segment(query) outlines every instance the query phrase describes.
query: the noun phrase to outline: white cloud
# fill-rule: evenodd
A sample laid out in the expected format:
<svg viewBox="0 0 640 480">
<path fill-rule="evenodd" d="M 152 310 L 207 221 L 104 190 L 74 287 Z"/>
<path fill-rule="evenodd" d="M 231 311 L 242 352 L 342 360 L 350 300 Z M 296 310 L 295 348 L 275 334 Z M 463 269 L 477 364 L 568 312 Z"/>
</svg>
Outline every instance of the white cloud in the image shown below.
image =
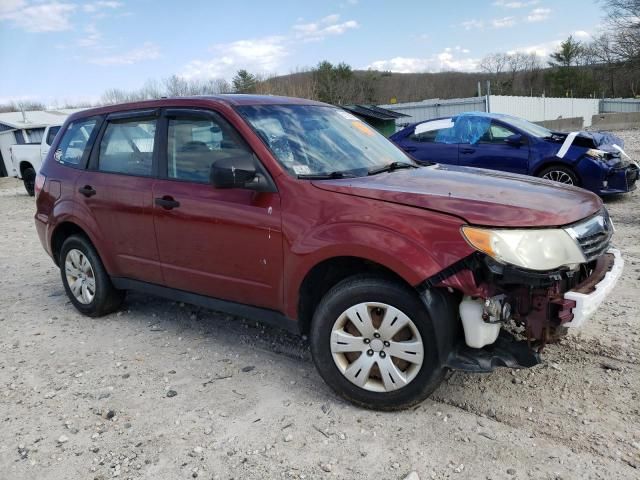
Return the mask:
<svg viewBox="0 0 640 480">
<path fill-rule="evenodd" d="M 506 53 L 510 54 L 518 52 L 528 53 L 529 54 L 534 53 L 541 57 L 547 57 L 556 50 L 557 50 L 563 40 L 552 40 L 550 41 L 544 42 L 532 45 L 521 47 L 516 48 Z"/>
<path fill-rule="evenodd" d="M 548 8 L 535 8 L 527 15 L 526 20 L 529 22 L 537 22 L 546 20 L 549 16 L 552 10 Z"/>
<path fill-rule="evenodd" d="M 399 73 L 413 73 L 426 72 L 449 71 L 453 70 L 458 71 L 476 71 L 480 60 L 458 55 L 470 53 L 468 49 L 457 46 L 453 48 L 446 48 L 441 52 L 426 58 L 404 57 L 395 57 L 390 59 L 374 61 L 366 67 L 369 69 L 395 72 Z"/>
<path fill-rule="evenodd" d="M 588 41 L 592 39 L 592 35 L 588 32 L 583 30 L 579 30 L 572 33 L 573 37 L 578 40 L 583 41 Z"/>
<path fill-rule="evenodd" d="M 98 31 L 94 24 L 88 24 L 84 29 L 86 36 L 82 37 L 77 41 L 77 45 L 81 47 L 88 48 L 93 48 L 97 46 L 103 40 L 101 32 Z"/>
<path fill-rule="evenodd" d="M 271 36 L 262 38 L 247 40 L 239 40 L 231 43 L 214 45 L 213 50 L 219 54 L 209 60 L 193 60 L 187 64 L 182 75 L 186 78 L 227 78 L 240 68 L 263 73 L 275 72 L 283 60 L 288 54 L 285 44 L 287 39 L 282 36 Z"/>
<path fill-rule="evenodd" d="M 83 5 L 82 8 L 85 12 L 91 13 L 106 9 L 115 9 L 120 7 L 124 4 L 120 1 L 104 0 L 99 1 L 90 2 Z"/>
<path fill-rule="evenodd" d="M 474 19 L 470 19 L 472 20 L 468 20 L 464 21 L 460 24 L 465 30 L 480 29 L 484 28 L 484 22 L 480 20 Z"/>
<path fill-rule="evenodd" d="M 145 61 L 160 58 L 160 51 L 158 46 L 150 42 L 146 42 L 141 46 L 119 54 L 104 56 L 95 56 L 89 59 L 89 63 L 105 66 L 130 65 Z"/>
<path fill-rule="evenodd" d="M 349 20 L 344 22 L 340 22 L 340 15 L 336 14 L 331 14 L 315 22 L 307 23 L 300 23 L 293 26 L 293 29 L 296 33 L 296 37 L 303 39 L 305 41 L 314 41 L 321 40 L 328 36 L 340 35 L 351 29 L 355 29 L 359 27 L 358 23 L 354 20 Z"/>
<path fill-rule="evenodd" d="M 493 2 L 494 6 L 513 9 L 517 9 L 526 7 L 534 5 L 540 2 L 538 0 L 520 1 L 497 0 Z"/>
<path fill-rule="evenodd" d="M 8 21 L 17 27 L 29 32 L 48 32 L 69 30 L 71 28 L 70 19 L 71 14 L 76 10 L 76 5 L 69 3 L 61 3 L 53 2 L 32 4 L 28 4 L 24 1 L 18 0 L 3 1 L 0 10 L 0 21 Z"/>
<path fill-rule="evenodd" d="M 507 16 L 505 17 L 493 19 L 491 23 L 494 28 L 506 28 L 514 26 L 516 24 L 516 20 L 515 17 L 511 16 Z"/>
</svg>

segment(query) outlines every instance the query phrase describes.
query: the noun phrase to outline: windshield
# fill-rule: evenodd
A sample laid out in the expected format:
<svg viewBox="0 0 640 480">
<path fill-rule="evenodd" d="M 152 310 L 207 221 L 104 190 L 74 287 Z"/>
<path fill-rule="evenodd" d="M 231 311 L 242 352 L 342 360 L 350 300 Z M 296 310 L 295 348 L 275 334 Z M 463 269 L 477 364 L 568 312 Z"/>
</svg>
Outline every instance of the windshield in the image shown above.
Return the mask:
<svg viewBox="0 0 640 480">
<path fill-rule="evenodd" d="M 353 175 L 357 176 L 366 175 L 371 171 L 393 164 L 413 164 L 412 160 L 382 135 L 353 115 L 341 109 L 327 106 L 299 105 L 256 105 L 236 107 L 237 109 L 251 125 L 277 158 L 281 165 L 293 175 L 302 177 L 316 175 L 339 176 Z"/>
<path fill-rule="evenodd" d="M 504 120 L 508 123 L 530 135 L 541 138 L 549 137 L 552 136 L 552 132 L 546 128 L 523 119 L 517 117 L 505 116 Z"/>
</svg>

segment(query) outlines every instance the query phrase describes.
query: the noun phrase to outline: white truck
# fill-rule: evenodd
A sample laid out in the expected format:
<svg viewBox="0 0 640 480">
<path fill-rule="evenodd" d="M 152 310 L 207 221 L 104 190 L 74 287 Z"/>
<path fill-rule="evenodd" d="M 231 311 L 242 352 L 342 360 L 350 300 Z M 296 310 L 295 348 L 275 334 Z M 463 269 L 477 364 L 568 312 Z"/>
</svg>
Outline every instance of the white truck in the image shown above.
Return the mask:
<svg viewBox="0 0 640 480">
<path fill-rule="evenodd" d="M 11 160 L 15 169 L 17 178 L 22 179 L 26 190 L 30 196 L 34 196 L 34 191 L 35 179 L 44 159 L 45 158 L 56 135 L 61 127 L 59 124 L 46 127 L 40 143 L 17 144 L 10 147 L 11 155 Z"/>
</svg>

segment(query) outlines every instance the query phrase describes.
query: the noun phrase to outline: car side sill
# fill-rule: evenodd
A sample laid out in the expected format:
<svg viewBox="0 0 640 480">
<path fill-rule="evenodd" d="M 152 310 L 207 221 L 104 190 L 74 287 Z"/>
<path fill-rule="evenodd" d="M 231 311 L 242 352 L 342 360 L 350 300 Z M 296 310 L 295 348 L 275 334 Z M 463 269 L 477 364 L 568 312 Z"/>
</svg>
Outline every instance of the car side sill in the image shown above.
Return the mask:
<svg viewBox="0 0 640 480">
<path fill-rule="evenodd" d="M 246 318 L 276 327 L 298 335 L 300 334 L 299 326 L 297 322 L 274 310 L 258 307 L 220 299 L 159 285 L 122 277 L 110 277 L 115 288 L 123 290 L 132 290 L 181 302 L 197 305 L 206 308 Z"/>
</svg>

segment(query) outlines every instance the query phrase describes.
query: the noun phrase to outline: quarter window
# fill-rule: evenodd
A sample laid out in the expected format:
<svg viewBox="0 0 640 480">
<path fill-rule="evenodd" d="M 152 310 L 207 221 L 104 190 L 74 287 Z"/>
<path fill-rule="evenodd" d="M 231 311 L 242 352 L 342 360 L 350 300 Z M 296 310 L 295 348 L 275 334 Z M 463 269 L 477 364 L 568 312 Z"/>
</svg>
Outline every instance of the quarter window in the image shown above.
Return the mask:
<svg viewBox="0 0 640 480">
<path fill-rule="evenodd" d="M 201 116 L 169 118 L 168 127 L 167 150 L 168 178 L 204 183 L 208 183 L 211 165 L 222 158 L 234 157 L 247 154 L 250 149 L 235 130 L 225 121 L 217 115 L 210 117 Z"/>
<path fill-rule="evenodd" d="M 98 121 L 94 118 L 93 119 L 83 120 L 72 122 L 67 128 L 54 155 L 55 160 L 62 163 L 73 165 L 79 165 L 85 151 L 90 136 Z"/>
<path fill-rule="evenodd" d="M 108 123 L 100 144 L 98 163 L 98 170 L 105 172 L 118 173 L 141 176 L 152 176 L 153 153 L 156 124 L 156 119 L 134 119 L 136 120 L 116 121 Z"/>
</svg>

